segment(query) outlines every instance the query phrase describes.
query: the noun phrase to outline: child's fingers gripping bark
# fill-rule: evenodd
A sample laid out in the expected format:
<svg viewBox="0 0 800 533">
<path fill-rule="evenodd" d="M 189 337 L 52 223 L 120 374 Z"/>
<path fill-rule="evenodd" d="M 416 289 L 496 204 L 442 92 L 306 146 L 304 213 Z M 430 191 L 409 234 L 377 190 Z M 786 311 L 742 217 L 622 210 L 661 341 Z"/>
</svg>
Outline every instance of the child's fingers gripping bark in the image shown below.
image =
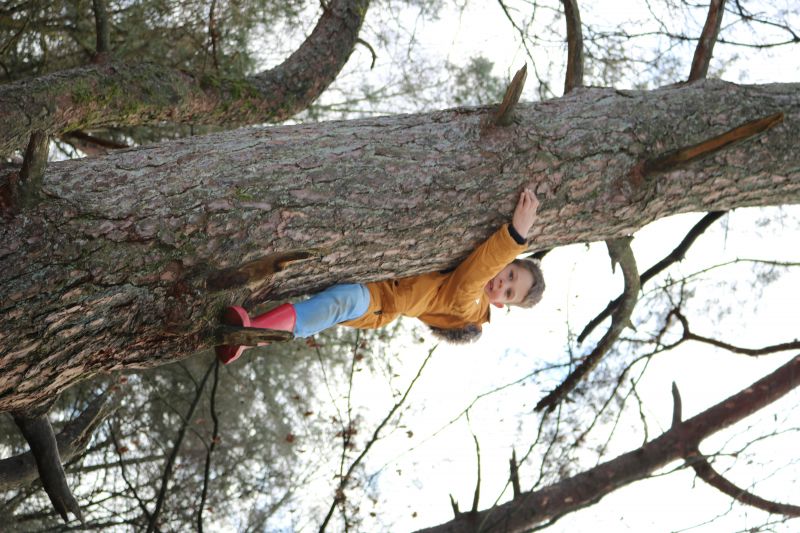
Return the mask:
<svg viewBox="0 0 800 533">
<path fill-rule="evenodd" d="M 512 224 L 515 230 L 522 236 L 526 236 L 533 224 L 536 218 L 536 212 L 539 206 L 539 202 L 535 195 L 531 190 L 526 188 L 521 192 L 519 200 L 512 217 Z"/>
</svg>

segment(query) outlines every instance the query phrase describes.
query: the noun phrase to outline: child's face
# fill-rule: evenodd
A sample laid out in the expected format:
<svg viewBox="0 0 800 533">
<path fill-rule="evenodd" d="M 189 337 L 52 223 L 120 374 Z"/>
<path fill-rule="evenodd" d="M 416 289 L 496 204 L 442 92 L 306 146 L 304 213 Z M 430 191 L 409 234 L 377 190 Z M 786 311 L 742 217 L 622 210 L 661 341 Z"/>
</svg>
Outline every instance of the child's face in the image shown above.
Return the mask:
<svg viewBox="0 0 800 533">
<path fill-rule="evenodd" d="M 533 282 L 533 277 L 529 270 L 513 263 L 511 263 L 487 283 L 484 290 L 489 299 L 489 302 L 497 307 L 502 307 L 507 304 L 516 304 L 521 302 L 531 289 Z"/>
</svg>

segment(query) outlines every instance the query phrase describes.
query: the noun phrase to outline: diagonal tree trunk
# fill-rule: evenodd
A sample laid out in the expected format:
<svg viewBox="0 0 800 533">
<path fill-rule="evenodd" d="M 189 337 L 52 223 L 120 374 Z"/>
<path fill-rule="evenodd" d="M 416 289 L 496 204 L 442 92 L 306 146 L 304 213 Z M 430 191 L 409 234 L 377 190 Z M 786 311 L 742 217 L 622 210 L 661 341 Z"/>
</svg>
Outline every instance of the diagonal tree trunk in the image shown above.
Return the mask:
<svg viewBox="0 0 800 533">
<path fill-rule="evenodd" d="M 156 124 L 162 122 L 189 122 L 233 127 L 250 124 L 282 121 L 308 107 L 335 79 L 355 47 L 370 0 L 330 0 L 314 30 L 302 45 L 279 66 L 246 79 L 229 79 L 211 75 L 201 77 L 155 64 L 132 64 L 113 62 L 86 66 L 0 86 L 0 154 L 9 154 L 26 145 L 31 131 L 39 129 L 55 136 L 72 130 L 112 125 Z"/>
<path fill-rule="evenodd" d="M 315 290 L 343 280 L 365 281 L 435 270 L 453 265 L 510 216 L 519 187 L 532 184 L 542 200 L 540 220 L 529 236 L 534 249 L 623 236 L 662 216 L 689 211 L 724 210 L 739 206 L 774 205 L 800 201 L 800 93 L 798 84 L 743 86 L 711 80 L 647 92 L 579 88 L 560 100 L 517 106 L 515 125 L 503 128 L 486 126 L 491 109 L 477 108 L 309 125 L 237 130 L 131 150 L 96 159 L 52 164 L 43 178 L 43 201 L 0 225 L 0 410 L 22 410 L 89 376 L 122 368 L 142 368 L 164 364 L 214 346 L 211 333 L 222 305 L 244 302 L 247 306 Z M 783 122 L 755 136 L 675 167 L 708 139 L 781 111 Z"/>
</svg>

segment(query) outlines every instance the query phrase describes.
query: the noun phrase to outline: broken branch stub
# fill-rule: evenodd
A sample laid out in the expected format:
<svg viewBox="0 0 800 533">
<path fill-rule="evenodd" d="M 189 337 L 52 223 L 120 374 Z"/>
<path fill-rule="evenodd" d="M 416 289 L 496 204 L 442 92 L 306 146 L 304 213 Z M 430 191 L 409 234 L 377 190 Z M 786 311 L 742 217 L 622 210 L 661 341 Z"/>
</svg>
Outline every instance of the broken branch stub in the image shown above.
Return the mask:
<svg viewBox="0 0 800 533">
<path fill-rule="evenodd" d="M 513 119 L 513 114 L 514 108 L 519 101 L 527 76 L 527 64 L 517 71 L 508 87 L 501 103 L 490 120 L 491 124 L 499 126 L 506 126 L 510 125 Z"/>
</svg>

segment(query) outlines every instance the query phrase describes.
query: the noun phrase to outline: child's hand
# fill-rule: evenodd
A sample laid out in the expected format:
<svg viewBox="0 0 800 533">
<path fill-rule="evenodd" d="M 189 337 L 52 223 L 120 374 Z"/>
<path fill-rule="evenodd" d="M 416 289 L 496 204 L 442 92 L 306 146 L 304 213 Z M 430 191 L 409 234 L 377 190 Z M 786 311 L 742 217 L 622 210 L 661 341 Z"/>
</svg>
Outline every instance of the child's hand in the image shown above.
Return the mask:
<svg viewBox="0 0 800 533">
<path fill-rule="evenodd" d="M 519 199 L 512 217 L 512 226 L 521 236 L 526 237 L 536 218 L 536 212 L 539 205 L 539 201 L 531 189 L 525 188 L 521 193 Z"/>
</svg>

